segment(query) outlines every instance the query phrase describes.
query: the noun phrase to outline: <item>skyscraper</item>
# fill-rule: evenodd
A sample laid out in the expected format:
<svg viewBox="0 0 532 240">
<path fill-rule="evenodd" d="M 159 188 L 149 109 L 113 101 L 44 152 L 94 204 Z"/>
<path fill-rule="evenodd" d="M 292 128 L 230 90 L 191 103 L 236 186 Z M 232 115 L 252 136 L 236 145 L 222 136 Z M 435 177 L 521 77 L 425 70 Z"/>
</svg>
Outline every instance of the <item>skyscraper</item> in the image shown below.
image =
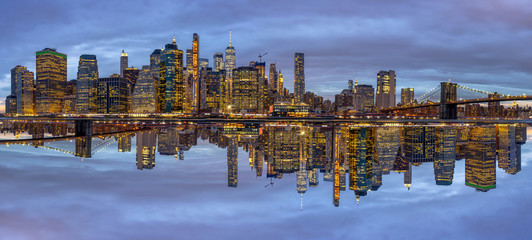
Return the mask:
<svg viewBox="0 0 532 240">
<path fill-rule="evenodd" d="M 127 53 L 124 52 L 124 50 L 122 50 L 120 61 L 120 76 L 123 77 L 124 77 L 123 71 L 124 72 L 128 67 L 128 57 Z"/>
<path fill-rule="evenodd" d="M 224 70 L 223 53 L 216 53 L 213 55 L 214 71 L 217 72 L 221 70 Z"/>
<path fill-rule="evenodd" d="M 496 187 L 496 130 L 494 126 L 477 126 L 471 128 L 469 138 L 470 139 L 467 145 L 467 149 L 465 165 L 465 184 L 474 188 L 479 191 L 485 192 Z"/>
<path fill-rule="evenodd" d="M 61 113 L 63 106 L 63 100 L 65 93 L 65 88 L 67 76 L 67 55 L 57 52 L 56 49 L 50 48 L 46 48 L 41 51 L 36 52 L 36 114 L 57 113 Z"/>
<path fill-rule="evenodd" d="M 406 105 L 410 104 L 414 102 L 414 89 L 412 88 L 402 88 L 401 91 L 401 103 L 402 105 Z"/>
<path fill-rule="evenodd" d="M 294 73 L 294 96 L 297 103 L 302 102 L 304 93 L 305 93 L 305 84 L 304 63 L 304 53 L 300 53 L 296 52 L 294 62 L 295 62 Z"/>
<path fill-rule="evenodd" d="M 234 47 L 232 46 L 231 37 L 231 32 L 230 30 L 229 39 L 229 46 L 226 48 L 225 53 L 225 65 L 226 73 L 229 78 L 232 78 L 233 70 L 234 69 L 236 68 L 236 56 Z"/>
<path fill-rule="evenodd" d="M 34 77 L 34 73 L 30 71 L 26 70 L 21 70 L 23 71 L 18 72 L 16 79 L 17 87 L 16 100 L 17 114 L 24 115 L 35 115 L 34 95 L 35 89 Z"/>
<path fill-rule="evenodd" d="M 192 64 L 193 70 L 192 74 L 194 79 L 197 79 L 198 75 L 199 59 L 199 35 L 196 33 L 193 34 L 192 53 Z"/>
<path fill-rule="evenodd" d="M 115 74 L 107 78 L 98 78 L 97 101 L 97 113 L 128 113 L 130 105 L 129 103 L 130 99 L 131 89 L 130 83 L 119 75 Z"/>
<path fill-rule="evenodd" d="M 262 100 L 260 93 L 260 89 L 259 74 L 257 68 L 247 67 L 239 67 L 233 71 L 233 82 L 232 103 L 233 107 L 232 111 L 237 113 L 245 109 L 248 112 L 258 112 L 263 109 Z"/>
<path fill-rule="evenodd" d="M 171 44 L 167 44 L 161 54 L 160 71 L 160 79 L 158 89 L 158 111 L 161 112 L 171 113 L 178 112 L 184 112 L 185 108 L 184 108 L 186 99 L 184 98 L 185 94 L 185 88 L 183 76 L 183 51 L 178 49 L 176 43 L 175 36 Z"/>
<path fill-rule="evenodd" d="M 149 131 L 146 131 L 137 133 L 136 156 L 136 161 L 137 169 L 141 170 L 144 169 L 152 169 L 155 165 L 156 138 L 156 133 L 153 129 Z"/>
<path fill-rule="evenodd" d="M 11 95 L 15 96 L 17 91 L 17 84 L 16 80 L 17 78 L 17 74 L 25 70 L 27 70 L 27 67 L 19 65 L 18 65 L 11 69 Z"/>
<path fill-rule="evenodd" d="M 380 71 L 377 75 L 377 86 L 376 101 L 376 105 L 377 109 L 381 109 L 386 108 L 395 107 L 396 103 L 396 76 L 393 70 L 387 71 Z"/>
<path fill-rule="evenodd" d="M 372 85 L 364 84 L 360 84 L 360 85 L 355 81 L 354 91 L 355 93 L 354 106 L 357 111 L 362 111 L 369 112 L 373 110 L 374 106 L 374 97 L 375 91 Z"/>
<path fill-rule="evenodd" d="M 269 72 L 269 88 L 275 91 L 279 92 L 278 86 L 279 86 L 278 78 L 278 74 L 276 68 L 276 63 L 270 63 Z"/>
<path fill-rule="evenodd" d="M 79 61 L 77 77 L 76 86 L 76 112 L 81 113 L 97 113 L 96 102 L 97 98 L 96 94 L 98 78 L 98 69 L 97 60 L 95 55 L 81 55 Z"/>
<path fill-rule="evenodd" d="M 154 81 L 152 74 L 151 66 L 143 66 L 139 74 L 139 77 L 135 86 L 132 97 L 133 105 L 132 111 L 135 113 L 151 113 L 156 112 L 156 89 Z"/>
<path fill-rule="evenodd" d="M 157 92 L 158 86 L 160 79 L 160 69 L 161 55 L 162 49 L 155 49 L 150 56 L 150 66 L 152 79 L 155 87 L 155 98 L 157 98 Z"/>
</svg>

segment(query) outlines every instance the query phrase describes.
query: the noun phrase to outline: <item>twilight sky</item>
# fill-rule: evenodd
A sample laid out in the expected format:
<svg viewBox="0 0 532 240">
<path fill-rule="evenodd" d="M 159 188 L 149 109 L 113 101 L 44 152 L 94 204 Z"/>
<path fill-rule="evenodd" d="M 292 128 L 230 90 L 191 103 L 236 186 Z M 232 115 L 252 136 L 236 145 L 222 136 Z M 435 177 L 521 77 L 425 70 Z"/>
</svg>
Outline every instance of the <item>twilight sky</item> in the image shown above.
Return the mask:
<svg viewBox="0 0 532 240">
<path fill-rule="evenodd" d="M 410 0 L 354 1 L 350 0 L 330 1 L 293 0 L 288 3 L 279 1 L 213 0 L 191 1 L 36 1 L 1 1 L 0 8 L 4 10 L 0 17 L 0 55 L 0 90 L 1 108 L 10 88 L 10 69 L 17 65 L 25 65 L 35 72 L 35 52 L 49 46 L 68 55 L 68 79 L 76 78 L 78 61 L 81 54 L 96 54 L 98 60 L 100 77 L 119 72 L 119 59 L 122 48 L 128 53 L 130 66 L 140 67 L 149 64 L 149 54 L 156 48 L 160 48 L 171 41 L 175 30 L 178 47 L 183 50 L 191 48 L 193 32 L 200 35 L 200 57 L 208 58 L 212 67 L 212 55 L 216 52 L 223 52 L 228 44 L 228 30 L 233 29 L 233 44 L 236 50 L 237 66 L 247 65 L 251 61 L 257 61 L 259 53 L 269 52 L 263 59 L 267 63 L 276 62 L 284 75 L 286 87 L 293 91 L 293 52 L 305 52 L 306 89 L 330 98 L 347 86 L 347 80 L 357 78 L 359 83 L 376 84 L 376 73 L 380 70 L 396 69 L 398 93 L 402 87 L 415 87 L 417 97 L 448 78 L 456 82 L 481 89 L 516 94 L 532 94 L 532 71 L 530 67 L 532 52 L 532 8 L 528 0 L 420 1 Z"/>
</svg>

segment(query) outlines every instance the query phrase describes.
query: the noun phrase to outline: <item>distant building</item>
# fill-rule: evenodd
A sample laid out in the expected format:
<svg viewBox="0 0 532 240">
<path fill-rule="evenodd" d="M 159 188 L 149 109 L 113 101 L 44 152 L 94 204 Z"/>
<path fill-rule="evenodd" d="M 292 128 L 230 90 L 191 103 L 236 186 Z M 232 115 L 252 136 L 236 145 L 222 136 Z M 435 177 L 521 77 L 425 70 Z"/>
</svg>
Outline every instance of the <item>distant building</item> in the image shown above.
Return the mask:
<svg viewBox="0 0 532 240">
<path fill-rule="evenodd" d="M 192 73 L 193 79 L 197 79 L 199 72 L 199 35 L 196 33 L 193 34 L 192 51 Z"/>
<path fill-rule="evenodd" d="M 199 58 L 199 69 L 206 68 L 210 67 L 209 66 L 209 60 L 206 58 Z"/>
<path fill-rule="evenodd" d="M 78 68 L 77 78 L 76 85 L 76 112 L 81 113 L 97 113 L 96 103 L 97 85 L 99 76 L 97 60 L 95 55 L 85 55 L 80 56 Z"/>
<path fill-rule="evenodd" d="M 8 114 L 15 114 L 17 113 L 16 96 L 17 95 L 9 95 L 6 97 L 5 104 L 5 113 Z"/>
<path fill-rule="evenodd" d="M 410 127 L 403 127 L 404 143 L 404 157 L 406 161 L 414 163 L 429 162 L 434 161 L 435 139 L 436 139 L 435 132 L 435 127 L 414 126 Z"/>
<path fill-rule="evenodd" d="M 15 96 L 16 94 L 17 88 L 16 90 L 17 84 L 17 80 L 16 82 L 17 76 L 17 74 L 25 70 L 27 70 L 27 67 L 19 65 L 18 65 L 11 69 L 11 95 Z"/>
<path fill-rule="evenodd" d="M 456 128 L 452 127 L 438 127 L 435 134 L 436 138 L 435 145 L 434 170 L 435 180 L 437 185 L 451 185 L 453 181 L 454 170 L 456 157 L 456 144 L 457 132 Z"/>
<path fill-rule="evenodd" d="M 496 188 L 496 130 L 494 126 L 477 126 L 470 129 L 469 141 L 467 144 L 467 149 L 465 167 L 465 184 L 476 189 L 478 191 L 486 192 L 492 189 Z"/>
<path fill-rule="evenodd" d="M 146 169 L 152 169 L 155 167 L 155 163 L 156 139 L 156 134 L 154 130 L 146 131 L 137 133 L 136 150 L 136 161 L 137 169 L 141 170 Z"/>
<path fill-rule="evenodd" d="M 294 61 L 295 65 L 294 66 L 294 94 L 296 102 L 302 102 L 303 98 L 303 94 L 305 93 L 305 83 L 304 62 L 304 53 L 300 53 L 296 52 L 295 54 Z"/>
<path fill-rule="evenodd" d="M 376 105 L 377 109 L 381 109 L 395 107 L 396 103 L 396 76 L 393 70 L 387 71 L 380 71 L 377 75 L 377 86 L 376 101 Z"/>
<path fill-rule="evenodd" d="M 151 66 L 145 65 L 147 66 L 142 66 L 137 83 L 134 88 L 132 97 L 133 105 L 132 112 L 137 113 L 152 113 L 156 112 L 156 88 L 153 76 L 152 75 Z"/>
<path fill-rule="evenodd" d="M 123 72 L 123 78 L 127 80 L 131 85 L 132 89 L 133 90 L 137 82 L 139 76 L 139 72 L 140 72 L 138 68 L 131 67 L 127 67 Z"/>
<path fill-rule="evenodd" d="M 118 74 L 114 74 L 107 78 L 98 78 L 97 101 L 97 113 L 127 113 L 130 111 L 129 106 L 130 106 L 129 102 L 130 100 L 131 86 L 129 82 Z"/>
<path fill-rule="evenodd" d="M 354 91 L 354 106 L 355 110 L 365 112 L 370 112 L 374 109 L 374 105 L 375 91 L 372 85 L 364 84 L 360 84 L 360 85 L 355 82 Z"/>
<path fill-rule="evenodd" d="M 233 113 L 238 113 L 242 111 L 248 112 L 252 112 L 256 113 L 263 110 L 263 105 L 259 79 L 259 73 L 256 68 L 248 67 L 239 67 L 233 71 L 233 78 L 232 82 L 233 87 L 232 92 L 232 104 L 231 108 Z"/>
<path fill-rule="evenodd" d="M 158 86 L 157 97 L 158 101 L 157 106 L 158 112 L 171 113 L 181 113 L 185 112 L 185 86 L 183 72 L 183 52 L 177 48 L 176 42 L 174 37 L 172 44 L 167 44 L 161 54 L 160 71 L 160 80 Z"/>
<path fill-rule="evenodd" d="M 401 103 L 402 105 L 406 105 L 410 104 L 414 102 L 414 89 L 412 88 L 402 88 L 401 91 Z"/>
<path fill-rule="evenodd" d="M 17 78 L 16 80 L 17 84 L 16 103 L 17 110 L 17 114 L 22 115 L 35 115 L 35 101 L 34 103 L 35 92 L 34 73 L 30 71 L 26 70 L 22 70 L 17 74 Z"/>
<path fill-rule="evenodd" d="M 225 51 L 225 67 L 226 73 L 229 78 L 232 78 L 233 70 L 234 69 L 236 68 L 236 58 L 235 49 L 232 45 L 231 38 L 231 32 L 230 30 L 229 40 L 229 44 Z"/>
<path fill-rule="evenodd" d="M 214 64 L 213 68 L 215 72 L 216 72 L 226 69 L 224 68 L 223 53 L 215 53 L 213 56 L 213 64 Z"/>
<path fill-rule="evenodd" d="M 63 103 L 65 92 L 65 88 L 67 76 L 67 55 L 57 52 L 56 49 L 50 48 L 46 48 L 41 51 L 36 52 L 36 114 L 62 113 L 63 107 Z"/>
<path fill-rule="evenodd" d="M 64 104 L 63 113 L 70 114 L 76 113 L 76 106 L 77 100 L 76 96 L 77 92 L 77 81 L 78 80 L 75 79 L 67 81 L 66 90 L 64 100 Z M 96 81 L 94 89 L 94 112 L 97 112 L 97 98 L 96 94 L 97 88 L 97 78 Z"/>
<path fill-rule="evenodd" d="M 128 67 L 128 57 L 127 53 L 124 52 L 124 50 L 122 50 L 120 61 L 120 75 L 123 79 L 124 77 L 124 69 L 125 71 Z"/>
</svg>

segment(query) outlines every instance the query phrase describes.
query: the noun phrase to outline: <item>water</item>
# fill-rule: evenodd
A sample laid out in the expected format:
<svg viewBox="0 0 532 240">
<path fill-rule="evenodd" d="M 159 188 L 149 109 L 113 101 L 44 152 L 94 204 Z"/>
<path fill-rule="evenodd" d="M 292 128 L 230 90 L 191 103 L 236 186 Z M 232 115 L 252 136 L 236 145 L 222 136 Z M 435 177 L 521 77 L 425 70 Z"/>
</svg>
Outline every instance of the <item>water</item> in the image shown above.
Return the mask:
<svg viewBox="0 0 532 240">
<path fill-rule="evenodd" d="M 99 126 L 94 128 L 95 133 L 120 131 L 120 134 L 98 135 L 91 137 L 72 137 L 55 141 L 43 140 L 59 136 L 72 136 L 73 126 L 68 124 L 48 126 L 25 124 L 4 128 L 4 139 L 24 138 L 37 140 L 0 145 L 0 191 L 2 195 L 0 202 L 0 234 L 5 239 L 237 239 L 245 238 L 264 239 L 424 239 L 437 238 L 481 239 L 522 238 L 532 232 L 526 223 L 532 222 L 530 203 L 532 198 L 530 170 L 531 150 L 525 126 L 508 124 L 488 125 L 430 124 L 411 126 L 328 125 L 263 123 L 258 124 L 187 124 L 165 127 L 154 127 L 137 131 L 133 128 Z M 357 170 L 350 176 L 350 168 Z"/>
</svg>

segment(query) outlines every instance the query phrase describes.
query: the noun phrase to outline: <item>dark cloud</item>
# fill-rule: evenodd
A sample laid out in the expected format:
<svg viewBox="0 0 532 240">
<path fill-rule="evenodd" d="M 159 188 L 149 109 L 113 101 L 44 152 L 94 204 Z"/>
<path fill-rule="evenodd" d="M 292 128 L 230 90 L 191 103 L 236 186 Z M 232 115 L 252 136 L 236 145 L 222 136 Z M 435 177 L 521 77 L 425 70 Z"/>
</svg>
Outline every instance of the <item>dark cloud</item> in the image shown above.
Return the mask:
<svg viewBox="0 0 532 240">
<path fill-rule="evenodd" d="M 237 65 L 246 65 L 252 60 L 257 60 L 258 54 L 268 52 L 264 61 L 275 62 L 284 74 L 286 87 L 293 88 L 293 56 L 296 51 L 305 52 L 307 89 L 330 97 L 345 87 L 346 80 L 356 78 L 362 83 L 375 84 L 377 71 L 395 69 L 398 77 L 397 87 L 416 87 L 416 96 L 449 78 L 464 84 L 475 84 L 484 89 L 500 88 L 500 92 L 519 94 L 532 90 L 532 71 L 529 66 L 532 31 L 532 11 L 527 1 L 506 1 L 498 0 L 462 2 L 457 0 L 447 1 L 336 1 L 332 3 L 320 1 L 220 1 L 205 1 L 108 1 L 102 2 L 42 1 L 38 3 L 25 1 L 1 2 L 2 9 L 27 9 L 27 14 L 7 10 L 0 18 L 0 30 L 3 34 L 1 54 L 8 57 L 0 58 L 0 75 L 9 73 L 9 69 L 18 64 L 28 65 L 31 70 L 35 68 L 35 52 L 46 47 L 55 47 L 69 56 L 68 67 L 69 80 L 76 77 L 78 55 L 89 53 L 98 55 L 100 75 L 104 76 L 118 72 L 120 50 L 125 49 L 130 55 L 130 65 L 140 67 L 149 63 L 149 53 L 171 41 L 174 29 L 179 49 L 191 48 L 192 33 L 197 32 L 200 36 L 200 56 L 211 60 L 214 52 L 223 52 L 228 43 L 228 30 L 233 29 L 233 43 L 237 52 Z M 5 86 L 10 83 L 3 80 L 0 84 Z"/>
</svg>

